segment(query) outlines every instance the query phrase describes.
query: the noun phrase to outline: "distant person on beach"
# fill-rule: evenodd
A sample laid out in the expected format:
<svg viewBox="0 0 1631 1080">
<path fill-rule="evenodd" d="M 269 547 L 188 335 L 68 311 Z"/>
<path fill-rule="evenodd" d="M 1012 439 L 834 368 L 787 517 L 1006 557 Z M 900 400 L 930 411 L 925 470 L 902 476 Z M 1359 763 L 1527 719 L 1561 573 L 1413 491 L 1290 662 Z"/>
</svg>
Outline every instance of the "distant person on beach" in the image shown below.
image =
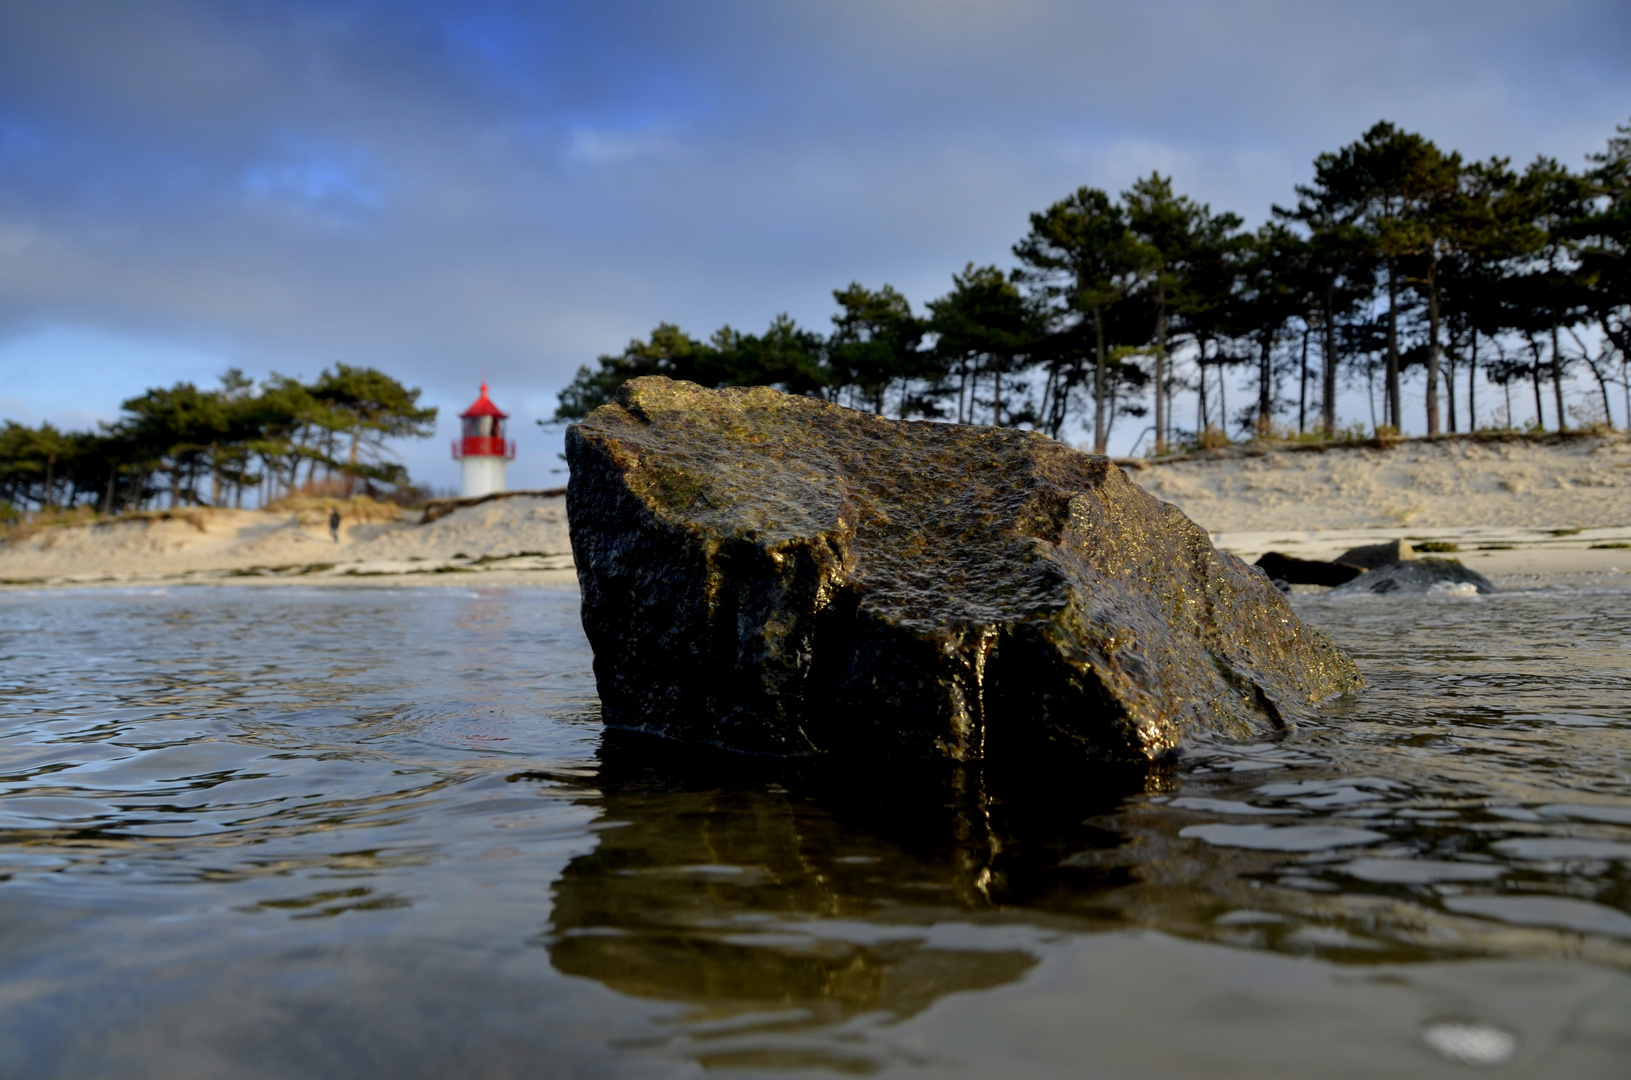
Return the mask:
<svg viewBox="0 0 1631 1080">
<path fill-rule="evenodd" d="M 330 534 L 335 543 L 339 543 L 339 529 L 341 521 L 341 515 L 337 507 L 331 509 L 328 521 Z"/>
</svg>

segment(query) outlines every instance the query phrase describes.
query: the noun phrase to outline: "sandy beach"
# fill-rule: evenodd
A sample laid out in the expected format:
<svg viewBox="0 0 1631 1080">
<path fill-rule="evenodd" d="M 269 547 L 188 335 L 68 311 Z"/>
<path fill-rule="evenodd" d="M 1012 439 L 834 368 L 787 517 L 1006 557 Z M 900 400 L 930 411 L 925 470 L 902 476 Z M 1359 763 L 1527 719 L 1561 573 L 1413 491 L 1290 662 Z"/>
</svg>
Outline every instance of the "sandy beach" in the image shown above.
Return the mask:
<svg viewBox="0 0 1631 1080">
<path fill-rule="evenodd" d="M 69 527 L 49 527 L 0 549 L 0 581 L 6 587 L 109 586 L 172 582 L 349 586 L 372 584 L 429 585 L 481 582 L 488 584 L 575 584 L 563 497 L 516 496 L 464 507 L 429 524 L 417 524 L 420 515 L 411 512 L 398 521 L 343 521 L 338 542 L 329 537 L 326 512 L 313 509 L 283 512 L 242 511 L 189 508 L 176 514 Z"/>
<path fill-rule="evenodd" d="M 1631 442 L 1617 434 L 1550 438 L 1458 438 L 1400 443 L 1386 448 L 1363 446 L 1265 452 L 1239 449 L 1157 463 L 1125 462 L 1130 476 L 1154 495 L 1177 505 L 1212 534 L 1215 544 L 1250 561 L 1270 550 L 1312 559 L 1331 559 L 1354 546 L 1398 538 L 1413 542 L 1455 545 L 1452 555 L 1500 584 L 1631 584 Z"/>
<path fill-rule="evenodd" d="M 1239 448 L 1159 462 L 1122 461 L 1132 479 L 1156 496 L 1173 503 L 1210 532 L 1218 546 L 1252 561 L 1267 550 L 1326 560 L 1355 545 L 1395 538 L 1455 546 L 1455 556 L 1499 583 L 1568 582 L 1631 584 L 1631 445 L 1622 435 L 1546 439 L 1458 439 L 1308 450 Z M 47 527 L 0 547 L 0 588 L 198 583 L 326 585 L 575 584 L 563 497 L 520 495 L 461 508 L 426 525 L 412 512 L 399 520 L 345 521 L 337 543 L 330 538 L 322 510 L 271 512 L 200 509 L 90 525 Z"/>
</svg>

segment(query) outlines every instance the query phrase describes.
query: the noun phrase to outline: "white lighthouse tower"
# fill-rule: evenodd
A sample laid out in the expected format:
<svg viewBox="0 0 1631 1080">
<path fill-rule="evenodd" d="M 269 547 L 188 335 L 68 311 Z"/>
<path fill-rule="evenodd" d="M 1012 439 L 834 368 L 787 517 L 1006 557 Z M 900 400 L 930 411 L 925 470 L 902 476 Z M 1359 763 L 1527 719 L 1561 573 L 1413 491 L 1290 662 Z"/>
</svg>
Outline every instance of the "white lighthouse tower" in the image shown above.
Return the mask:
<svg viewBox="0 0 1631 1080">
<path fill-rule="evenodd" d="M 489 400 L 487 386 L 484 381 L 477 400 L 461 415 L 462 437 L 453 444 L 453 457 L 462 463 L 461 495 L 465 498 L 474 498 L 506 491 L 506 464 L 515 456 L 514 443 L 504 439 L 503 425 L 508 416 Z"/>
</svg>

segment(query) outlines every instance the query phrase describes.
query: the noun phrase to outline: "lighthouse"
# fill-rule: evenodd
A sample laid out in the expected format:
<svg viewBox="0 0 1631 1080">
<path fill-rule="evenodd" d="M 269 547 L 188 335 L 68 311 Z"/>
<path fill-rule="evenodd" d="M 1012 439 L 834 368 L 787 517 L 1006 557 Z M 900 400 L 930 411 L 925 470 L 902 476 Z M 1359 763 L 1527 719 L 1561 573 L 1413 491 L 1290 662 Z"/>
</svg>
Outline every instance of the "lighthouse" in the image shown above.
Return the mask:
<svg viewBox="0 0 1631 1080">
<path fill-rule="evenodd" d="M 504 439 L 503 425 L 508 416 L 489 399 L 487 386 L 484 381 L 477 400 L 461 415 L 462 437 L 453 443 L 453 457 L 462 463 L 461 495 L 465 498 L 474 498 L 506 491 L 506 465 L 515 455 L 514 443 Z"/>
</svg>

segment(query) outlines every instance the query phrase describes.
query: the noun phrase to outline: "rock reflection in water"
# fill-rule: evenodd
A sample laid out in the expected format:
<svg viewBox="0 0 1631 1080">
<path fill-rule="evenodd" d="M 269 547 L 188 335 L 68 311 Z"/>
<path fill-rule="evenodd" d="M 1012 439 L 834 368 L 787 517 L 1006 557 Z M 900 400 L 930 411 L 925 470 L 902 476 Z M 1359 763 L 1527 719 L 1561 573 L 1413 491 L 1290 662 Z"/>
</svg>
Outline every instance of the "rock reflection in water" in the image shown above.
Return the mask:
<svg viewBox="0 0 1631 1080">
<path fill-rule="evenodd" d="M 1050 890 L 1067 889 L 1077 900 L 1128 882 L 1124 866 L 1060 866 L 1082 848 L 1114 849 L 1124 838 L 1087 822 L 1162 779 L 1139 769 L 1052 778 L 995 775 L 955 763 L 791 762 L 693 750 L 643 736 L 612 733 L 603 741 L 597 787 L 602 814 L 596 850 L 571 861 L 556 884 L 548 945 L 553 965 L 564 974 L 590 977 L 624 994 L 688 1004 L 698 1020 L 753 1013 L 774 1014 L 768 1022 L 824 1025 L 867 1012 L 909 1017 L 946 995 L 1015 981 L 1037 962 L 1032 950 L 985 946 L 937 947 L 924 928 L 940 923 L 992 918 L 1008 906 L 1030 907 Z"/>
</svg>

